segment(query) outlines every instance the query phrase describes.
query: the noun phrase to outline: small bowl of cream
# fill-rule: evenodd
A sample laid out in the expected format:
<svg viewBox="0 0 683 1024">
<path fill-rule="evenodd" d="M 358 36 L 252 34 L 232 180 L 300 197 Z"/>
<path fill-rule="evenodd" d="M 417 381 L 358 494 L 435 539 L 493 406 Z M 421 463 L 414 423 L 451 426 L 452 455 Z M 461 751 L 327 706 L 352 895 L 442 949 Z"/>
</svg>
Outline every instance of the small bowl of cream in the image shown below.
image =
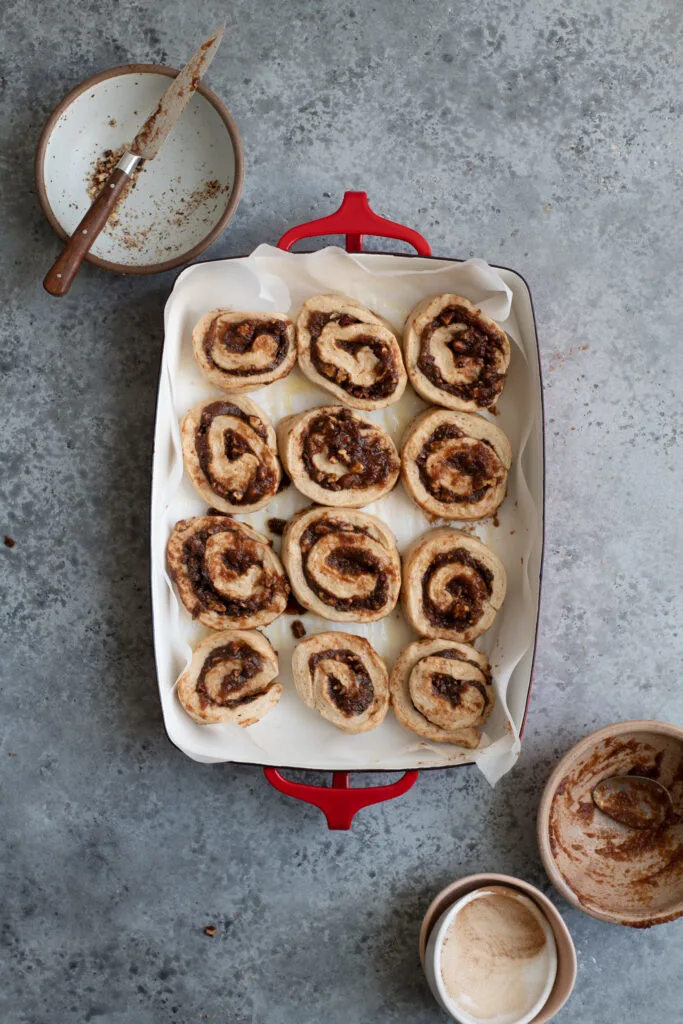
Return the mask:
<svg viewBox="0 0 683 1024">
<path fill-rule="evenodd" d="M 426 914 L 421 936 L 421 955 L 426 977 L 433 994 L 446 1013 L 461 1024 L 541 1024 L 555 1015 L 570 995 L 576 972 L 576 956 L 570 936 L 558 912 L 544 896 L 527 883 L 506 876 L 480 875 L 460 880 L 439 895 Z"/>
</svg>

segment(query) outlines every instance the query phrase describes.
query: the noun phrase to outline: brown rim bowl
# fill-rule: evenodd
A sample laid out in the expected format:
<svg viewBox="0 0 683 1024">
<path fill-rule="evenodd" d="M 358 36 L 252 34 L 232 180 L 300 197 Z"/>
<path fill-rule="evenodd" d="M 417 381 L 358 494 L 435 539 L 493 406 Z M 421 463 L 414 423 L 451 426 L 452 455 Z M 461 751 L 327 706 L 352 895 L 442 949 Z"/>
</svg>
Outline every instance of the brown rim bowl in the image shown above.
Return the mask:
<svg viewBox="0 0 683 1024">
<path fill-rule="evenodd" d="M 437 895 L 426 911 L 420 931 L 419 944 L 420 959 L 424 971 L 427 942 L 434 926 L 443 913 L 459 898 L 476 889 L 493 885 L 504 885 L 522 892 L 534 902 L 544 914 L 554 934 L 557 950 L 557 972 L 555 982 L 547 1001 L 542 1009 L 533 1020 L 532 1024 L 544 1024 L 552 1019 L 564 1005 L 571 994 L 576 980 L 577 962 L 575 947 L 569 931 L 560 914 L 551 901 L 536 887 L 516 877 L 499 874 L 480 873 L 464 877 L 450 884 Z"/>
<path fill-rule="evenodd" d="M 72 231 L 89 205 L 85 183 L 96 158 L 107 148 L 117 149 L 129 142 L 158 98 L 149 98 L 142 89 L 138 104 L 120 83 L 110 81 L 136 75 L 175 77 L 179 71 L 165 66 L 150 64 L 127 64 L 98 73 L 78 85 L 54 109 L 41 133 L 35 160 L 35 177 L 38 197 L 45 216 L 58 236 L 65 241 L 69 234 L 63 222 L 71 220 L 67 228 Z M 223 101 L 201 82 L 196 92 L 206 103 L 198 105 L 194 99 L 172 131 L 159 156 L 142 171 L 152 173 L 162 161 L 166 150 L 175 148 L 179 154 L 184 154 L 181 170 L 189 168 L 186 181 L 204 173 L 204 185 L 210 168 L 222 182 L 226 174 L 224 207 L 214 202 L 210 209 L 203 207 L 193 222 L 186 212 L 190 206 L 176 207 L 183 215 L 174 219 L 174 212 L 163 209 L 163 197 L 171 193 L 166 191 L 150 200 L 161 213 L 159 222 L 172 237 L 175 223 L 179 236 L 171 256 L 159 259 L 161 244 L 156 245 L 153 259 L 145 260 L 145 241 L 140 241 L 130 262 L 89 253 L 85 259 L 102 269 L 125 274 L 151 274 L 177 268 L 195 259 L 219 238 L 236 211 L 242 191 L 244 172 L 244 152 L 237 125 Z M 45 172 L 48 156 L 65 162 L 64 172 L 51 177 Z M 90 94 L 91 108 L 84 109 L 83 94 L 104 83 L 112 83 Z M 226 172 L 222 155 L 232 152 L 233 170 Z M 180 235 L 179 222 L 187 225 L 187 249 Z M 55 129 L 61 130 L 60 141 L 50 146 Z M 167 155 L 165 174 L 180 164 L 171 164 Z M 157 237 L 162 228 L 155 227 L 149 237 Z M 177 203 L 188 201 L 188 195 L 181 199 L 179 189 Z M 130 110 L 131 105 L 140 106 L 139 112 Z M 156 171 L 161 188 L 161 171 Z M 204 201 L 197 199 L 195 209 Z M 141 84 L 139 78 L 130 84 Z"/>
<path fill-rule="evenodd" d="M 683 728 L 646 719 L 612 724 L 585 737 L 562 758 L 548 780 L 541 800 L 537 822 L 539 849 L 547 873 L 557 890 L 570 904 L 602 921 L 638 928 L 669 922 L 683 915 Z M 675 811 L 665 824 L 656 829 L 637 830 L 613 821 L 596 808 L 592 800 L 592 790 L 601 779 L 630 773 L 655 778 L 670 790 Z"/>
</svg>

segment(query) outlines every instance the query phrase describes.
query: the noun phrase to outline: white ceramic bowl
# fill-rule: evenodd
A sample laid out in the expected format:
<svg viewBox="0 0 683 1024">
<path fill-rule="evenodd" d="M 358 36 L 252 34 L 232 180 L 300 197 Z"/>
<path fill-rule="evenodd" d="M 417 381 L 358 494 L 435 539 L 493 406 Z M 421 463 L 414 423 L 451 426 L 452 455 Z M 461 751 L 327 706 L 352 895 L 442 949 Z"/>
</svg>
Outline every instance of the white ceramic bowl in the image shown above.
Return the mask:
<svg viewBox="0 0 683 1024">
<path fill-rule="evenodd" d="M 426 978 L 433 995 L 444 1011 L 460 1024 L 478 1024 L 478 1020 L 456 1004 L 446 989 L 441 971 L 441 957 L 447 932 L 456 917 L 466 905 L 491 890 L 491 886 L 485 885 L 466 892 L 445 908 L 432 927 L 427 941 L 423 961 Z M 547 1003 L 556 981 L 558 963 L 557 948 L 553 928 L 543 912 L 527 895 L 511 887 L 506 886 L 514 897 L 522 903 L 534 917 L 542 929 L 550 952 L 548 973 L 542 992 L 537 1000 L 524 1015 L 515 1019 L 514 1024 L 530 1024 L 539 1014 Z"/>
<path fill-rule="evenodd" d="M 122 273 L 152 273 L 177 267 L 195 258 L 219 237 L 236 210 L 243 183 L 243 152 L 239 132 L 227 108 L 212 91 L 201 84 L 155 159 L 144 166 L 134 189 L 130 190 L 119 208 L 117 223 L 110 222 L 94 243 L 87 259 L 103 268 Z M 177 70 L 157 65 L 124 65 L 91 77 L 66 96 L 51 115 L 41 135 L 36 157 L 36 182 L 39 199 L 49 222 L 63 240 L 70 235 L 92 202 L 87 189 L 96 162 L 107 149 L 115 151 L 130 143 L 157 103 Z"/>
</svg>

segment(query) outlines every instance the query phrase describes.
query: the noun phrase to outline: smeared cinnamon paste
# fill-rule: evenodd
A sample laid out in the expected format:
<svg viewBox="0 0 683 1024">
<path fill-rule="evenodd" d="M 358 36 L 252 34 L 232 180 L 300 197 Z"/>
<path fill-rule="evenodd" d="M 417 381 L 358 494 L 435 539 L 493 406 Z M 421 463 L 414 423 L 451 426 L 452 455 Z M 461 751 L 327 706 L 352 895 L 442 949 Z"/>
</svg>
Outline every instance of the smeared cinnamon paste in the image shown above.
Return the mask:
<svg viewBox="0 0 683 1024">
<path fill-rule="evenodd" d="M 550 850 L 560 873 L 581 904 L 587 908 L 621 915 L 622 920 L 633 927 L 643 927 L 679 916 L 672 908 L 683 905 L 683 742 L 676 737 L 634 729 L 632 733 L 607 738 L 588 750 L 557 786 L 550 810 L 548 825 Z M 597 809 L 592 798 L 593 788 L 601 779 L 628 774 L 653 778 L 668 789 L 673 803 L 673 813 L 659 828 L 637 829 L 616 822 Z"/>
</svg>

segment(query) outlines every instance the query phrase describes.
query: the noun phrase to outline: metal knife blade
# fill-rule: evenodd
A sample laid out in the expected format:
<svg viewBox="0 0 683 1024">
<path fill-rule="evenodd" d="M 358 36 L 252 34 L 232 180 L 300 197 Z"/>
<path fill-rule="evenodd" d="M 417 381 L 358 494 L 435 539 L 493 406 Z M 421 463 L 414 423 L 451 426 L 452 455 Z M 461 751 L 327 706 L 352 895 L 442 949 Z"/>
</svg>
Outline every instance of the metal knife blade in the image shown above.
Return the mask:
<svg viewBox="0 0 683 1024">
<path fill-rule="evenodd" d="M 188 103 L 192 97 L 213 59 L 221 43 L 225 26 L 221 26 L 217 32 L 201 45 L 164 93 L 157 107 L 139 131 L 130 147 L 130 152 L 145 160 L 152 160 L 157 154 Z"/>
</svg>

